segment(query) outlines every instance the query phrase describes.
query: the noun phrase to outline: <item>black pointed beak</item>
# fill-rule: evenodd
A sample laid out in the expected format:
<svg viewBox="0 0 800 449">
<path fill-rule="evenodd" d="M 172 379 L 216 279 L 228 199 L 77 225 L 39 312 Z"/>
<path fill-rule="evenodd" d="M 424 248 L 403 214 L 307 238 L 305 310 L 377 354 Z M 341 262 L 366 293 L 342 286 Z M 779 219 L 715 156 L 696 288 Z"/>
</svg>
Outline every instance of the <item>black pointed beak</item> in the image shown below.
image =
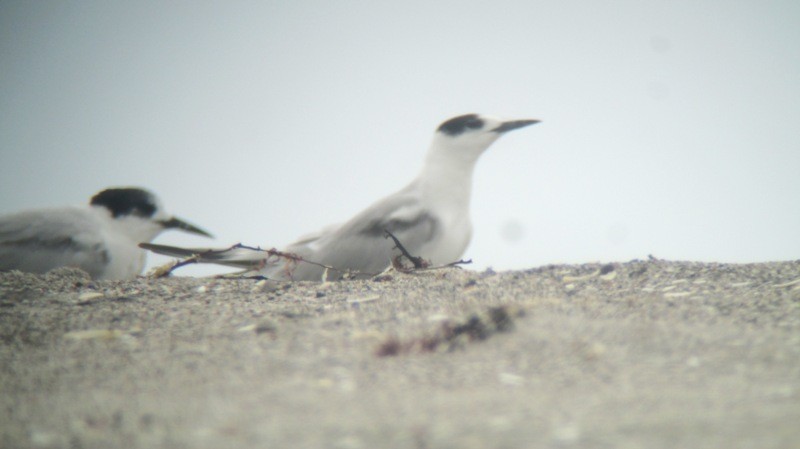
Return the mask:
<svg viewBox="0 0 800 449">
<path fill-rule="evenodd" d="M 210 238 L 214 238 L 211 234 L 206 231 L 175 217 L 173 217 L 167 220 L 163 220 L 159 222 L 165 229 L 177 229 L 185 231 L 191 233 L 202 235 Z"/>
<path fill-rule="evenodd" d="M 517 120 L 504 122 L 500 125 L 491 131 L 501 133 L 502 133 L 527 126 L 535 124 L 540 122 L 540 120 L 530 119 L 523 120 Z"/>
</svg>

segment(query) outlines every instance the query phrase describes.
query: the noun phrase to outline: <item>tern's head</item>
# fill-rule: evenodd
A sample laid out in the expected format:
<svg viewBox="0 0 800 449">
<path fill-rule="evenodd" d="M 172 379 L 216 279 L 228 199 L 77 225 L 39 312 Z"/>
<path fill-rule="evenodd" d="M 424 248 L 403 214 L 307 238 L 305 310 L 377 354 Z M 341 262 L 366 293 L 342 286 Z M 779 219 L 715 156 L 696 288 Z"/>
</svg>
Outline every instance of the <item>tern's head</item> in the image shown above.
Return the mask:
<svg viewBox="0 0 800 449">
<path fill-rule="evenodd" d="M 158 198 L 153 194 L 143 189 L 142 188 L 110 188 L 102 191 L 91 198 L 90 205 L 96 208 L 105 209 L 113 220 L 128 234 L 139 242 L 149 242 L 166 229 L 176 229 L 205 236 L 212 237 L 209 233 L 187 222 L 167 214 L 164 210 Z"/>
<path fill-rule="evenodd" d="M 460 154 L 473 161 L 495 141 L 506 132 L 534 124 L 540 121 L 528 119 L 522 120 L 504 120 L 489 116 L 474 114 L 468 114 L 452 118 L 444 122 L 438 127 L 434 139 L 434 147 L 440 147 L 449 152 Z"/>
</svg>

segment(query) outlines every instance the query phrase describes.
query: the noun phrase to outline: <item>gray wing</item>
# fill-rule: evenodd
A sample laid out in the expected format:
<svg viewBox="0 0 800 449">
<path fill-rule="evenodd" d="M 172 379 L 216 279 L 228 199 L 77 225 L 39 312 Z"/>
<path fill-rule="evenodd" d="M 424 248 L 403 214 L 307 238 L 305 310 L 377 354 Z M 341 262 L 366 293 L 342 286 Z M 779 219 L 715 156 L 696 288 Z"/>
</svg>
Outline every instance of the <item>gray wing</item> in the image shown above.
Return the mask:
<svg viewBox="0 0 800 449">
<path fill-rule="evenodd" d="M 289 246 L 285 251 L 297 254 L 309 261 L 335 268 L 334 272 L 328 270 L 327 279 L 338 279 L 347 271 L 361 273 L 355 277 L 367 277 L 381 272 L 391 265 L 392 258 L 399 254 L 392 240 L 386 238 L 385 231 L 390 231 L 412 255 L 426 257 L 418 252 L 438 234 L 441 226 L 439 219 L 430 211 L 423 208 L 411 189 L 408 188 L 375 204 L 334 230 L 315 239 L 302 241 Z M 277 268 L 270 273 L 273 277 L 282 274 L 277 270 L 281 269 L 285 272 L 282 277 L 289 277 L 296 280 L 320 280 L 326 268 L 303 262 Z"/>
<path fill-rule="evenodd" d="M 15 270 L 38 273 L 43 273 L 58 267 L 69 266 L 78 267 L 88 272 L 93 278 L 102 274 L 109 259 L 108 253 L 97 223 L 87 212 L 79 209 L 57 209 L 48 211 L 29 211 L 0 217 L 0 271 Z"/>
</svg>

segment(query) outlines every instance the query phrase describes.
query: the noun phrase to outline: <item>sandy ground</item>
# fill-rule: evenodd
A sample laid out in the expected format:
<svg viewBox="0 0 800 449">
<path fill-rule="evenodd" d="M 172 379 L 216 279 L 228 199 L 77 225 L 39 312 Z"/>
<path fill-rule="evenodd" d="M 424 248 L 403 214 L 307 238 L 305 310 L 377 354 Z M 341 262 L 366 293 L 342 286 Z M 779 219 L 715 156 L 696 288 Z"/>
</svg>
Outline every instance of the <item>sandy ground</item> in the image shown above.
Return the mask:
<svg viewBox="0 0 800 449">
<path fill-rule="evenodd" d="M 556 266 L 502 273 L 450 269 L 388 276 L 378 280 L 290 284 L 262 281 L 179 278 L 108 282 L 91 281 L 82 272 L 66 269 L 43 276 L 0 272 L 0 445 L 4 448 L 499 448 L 556 447 L 605 448 L 800 448 L 800 262 L 736 265 L 649 261 L 604 265 Z"/>
</svg>

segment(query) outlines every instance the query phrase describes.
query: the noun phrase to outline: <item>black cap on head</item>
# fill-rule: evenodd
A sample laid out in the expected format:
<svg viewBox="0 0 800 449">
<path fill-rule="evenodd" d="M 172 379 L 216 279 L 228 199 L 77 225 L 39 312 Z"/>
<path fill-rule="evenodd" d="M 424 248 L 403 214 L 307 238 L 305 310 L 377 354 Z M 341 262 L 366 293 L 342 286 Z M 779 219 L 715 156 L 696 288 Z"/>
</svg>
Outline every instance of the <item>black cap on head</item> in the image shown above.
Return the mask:
<svg viewBox="0 0 800 449">
<path fill-rule="evenodd" d="M 157 208 L 155 199 L 152 194 L 144 190 L 136 188 L 114 188 L 107 189 L 93 196 L 90 202 L 92 206 L 103 206 L 109 210 L 114 218 L 131 215 L 147 218 L 152 217 L 155 213 Z"/>
<path fill-rule="evenodd" d="M 484 121 L 476 114 L 468 114 L 449 119 L 440 125 L 437 131 L 439 131 L 451 136 L 456 136 L 461 134 L 470 129 L 478 129 L 484 126 Z"/>
</svg>

